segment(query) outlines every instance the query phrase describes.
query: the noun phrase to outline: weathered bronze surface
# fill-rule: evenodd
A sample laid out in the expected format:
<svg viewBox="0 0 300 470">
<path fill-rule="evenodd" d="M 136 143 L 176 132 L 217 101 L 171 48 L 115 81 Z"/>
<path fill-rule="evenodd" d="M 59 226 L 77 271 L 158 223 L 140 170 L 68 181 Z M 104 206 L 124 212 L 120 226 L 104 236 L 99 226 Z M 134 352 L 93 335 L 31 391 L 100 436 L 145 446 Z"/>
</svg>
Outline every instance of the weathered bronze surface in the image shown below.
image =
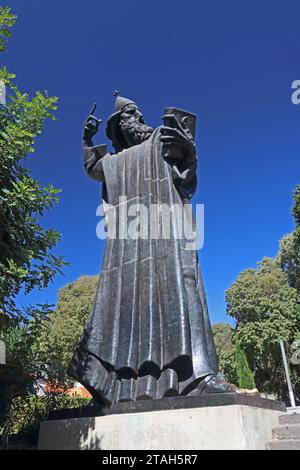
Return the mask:
<svg viewBox="0 0 300 470">
<path fill-rule="evenodd" d="M 234 391 L 234 387 L 219 378 L 217 360 L 207 306 L 196 250 L 186 250 L 186 239 L 176 239 L 176 214 L 171 212 L 170 239 L 125 238 L 107 239 L 101 275 L 94 305 L 69 369 L 69 373 L 86 387 L 97 401 L 108 403 L 146 399 L 158 399 L 171 396 Z M 103 183 L 102 190 L 103 200 L 115 209 L 118 217 L 124 208 L 120 202 L 120 197 L 126 198 L 127 212 L 135 204 L 142 204 L 149 209 L 151 204 L 180 205 L 188 204 L 196 189 L 196 173 L 197 161 L 194 137 L 196 118 L 193 114 L 172 108 L 165 108 L 164 125 L 154 129 L 145 124 L 141 111 L 133 101 L 122 97 L 117 94 L 115 109 L 107 122 L 106 133 L 115 149 L 115 153 L 108 153 L 106 145 L 94 146 L 92 139 L 98 130 L 100 122 L 94 115 L 95 105 L 85 123 L 83 138 L 84 166 L 89 176 Z"/>
</svg>

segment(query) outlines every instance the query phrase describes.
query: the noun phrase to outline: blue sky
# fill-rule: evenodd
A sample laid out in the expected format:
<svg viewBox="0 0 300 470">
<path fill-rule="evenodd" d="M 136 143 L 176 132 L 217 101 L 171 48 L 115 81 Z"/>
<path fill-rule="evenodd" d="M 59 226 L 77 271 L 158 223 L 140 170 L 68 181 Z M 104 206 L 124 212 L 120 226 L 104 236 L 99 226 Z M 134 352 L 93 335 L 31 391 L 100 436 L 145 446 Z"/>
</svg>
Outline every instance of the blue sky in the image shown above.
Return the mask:
<svg viewBox="0 0 300 470">
<path fill-rule="evenodd" d="M 300 107 L 291 103 L 291 83 L 300 78 L 300 0 L 219 0 L 211 1 L 195 0 L 106 2 L 99 0 L 54 0 L 43 2 L 36 0 L 9 0 L 0 3 L 10 6 L 19 17 L 6 53 L 0 56 L 4 65 L 17 74 L 17 82 L 21 89 L 31 93 L 39 88 L 59 97 L 58 121 L 47 123 L 44 134 L 37 141 L 36 152 L 27 160 L 34 176 L 44 183 L 51 182 L 62 189 L 59 204 L 47 214 L 43 224 L 48 227 L 56 227 L 63 235 L 56 252 L 64 255 L 71 264 L 65 271 L 65 277 L 58 276 L 47 290 L 18 297 L 21 304 L 44 302 L 56 303 L 58 288 L 85 274 L 95 274 L 100 271 L 103 243 L 96 238 L 96 208 L 100 200 L 99 184 L 87 178 L 82 168 L 81 135 L 83 122 L 93 103 L 98 102 L 98 116 L 105 120 L 112 111 L 114 102 L 112 94 L 116 88 L 139 104 L 148 123 L 154 126 L 160 125 L 163 109 L 169 105 L 193 111 L 198 117 L 196 140 L 199 160 L 199 187 L 193 202 L 205 203 L 205 244 L 200 255 L 212 322 L 227 321 L 224 294 L 241 271 L 256 264 L 263 256 L 275 256 L 279 239 L 294 228 L 290 212 L 293 190 L 300 181 Z M 96 144 L 106 142 L 103 126 L 95 140 Z"/>
</svg>

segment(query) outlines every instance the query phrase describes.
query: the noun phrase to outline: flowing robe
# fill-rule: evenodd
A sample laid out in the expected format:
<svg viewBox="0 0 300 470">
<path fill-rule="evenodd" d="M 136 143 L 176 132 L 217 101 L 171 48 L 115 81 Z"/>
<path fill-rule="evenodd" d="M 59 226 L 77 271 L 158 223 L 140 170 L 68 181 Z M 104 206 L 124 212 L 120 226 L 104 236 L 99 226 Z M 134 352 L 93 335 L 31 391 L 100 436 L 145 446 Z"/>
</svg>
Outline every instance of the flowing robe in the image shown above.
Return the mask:
<svg viewBox="0 0 300 470">
<path fill-rule="evenodd" d="M 96 397 L 107 402 L 112 402 L 188 394 L 204 376 L 217 373 L 217 361 L 205 295 L 195 250 L 186 250 L 186 240 L 177 238 L 178 220 L 175 212 L 170 211 L 170 239 L 144 237 L 107 239 L 99 283 L 93 307 L 67 373 L 79 381 Z M 103 182 L 103 199 L 113 208 L 119 230 L 124 211 L 130 212 L 136 204 L 143 204 L 148 210 L 152 204 L 163 204 L 169 207 L 176 204 L 182 207 L 192 195 L 196 187 L 196 160 L 177 167 L 166 162 L 162 157 L 162 145 L 159 139 L 160 131 L 158 127 L 147 141 L 115 154 L 104 153 L 103 146 L 86 148 L 84 152 L 85 167 L 90 177 Z M 161 219 L 157 216 L 155 224 L 161 225 Z M 148 236 L 152 231 L 149 220 Z"/>
</svg>

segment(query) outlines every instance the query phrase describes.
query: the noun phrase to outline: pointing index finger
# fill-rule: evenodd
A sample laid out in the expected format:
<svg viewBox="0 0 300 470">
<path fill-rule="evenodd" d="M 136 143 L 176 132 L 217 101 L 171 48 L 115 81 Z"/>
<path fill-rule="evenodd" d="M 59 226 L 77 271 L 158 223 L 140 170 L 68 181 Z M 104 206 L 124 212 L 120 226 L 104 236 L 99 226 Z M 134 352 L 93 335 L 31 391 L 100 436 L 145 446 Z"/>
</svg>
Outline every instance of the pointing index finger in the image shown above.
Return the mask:
<svg viewBox="0 0 300 470">
<path fill-rule="evenodd" d="M 97 105 L 95 102 L 89 114 L 92 115 L 93 115 L 96 109 Z"/>
</svg>

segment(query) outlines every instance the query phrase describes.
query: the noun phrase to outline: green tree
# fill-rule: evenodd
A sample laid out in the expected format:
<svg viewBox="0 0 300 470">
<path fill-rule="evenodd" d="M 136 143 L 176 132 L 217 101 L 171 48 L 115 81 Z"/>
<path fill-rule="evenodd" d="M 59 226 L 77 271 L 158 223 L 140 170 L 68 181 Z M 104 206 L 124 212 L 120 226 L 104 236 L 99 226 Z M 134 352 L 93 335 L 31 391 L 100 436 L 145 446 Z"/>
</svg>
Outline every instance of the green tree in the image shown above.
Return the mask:
<svg viewBox="0 0 300 470">
<path fill-rule="evenodd" d="M 239 387 L 247 389 L 251 389 L 256 388 L 253 371 L 250 369 L 246 354 L 242 348 L 239 341 L 237 340 L 235 350 L 235 365 L 237 373 Z"/>
<path fill-rule="evenodd" d="M 38 343 L 36 343 L 36 351 L 41 357 L 45 358 L 47 376 L 61 383 L 68 383 L 70 380 L 66 373 L 68 367 L 77 344 L 81 336 L 86 319 L 92 308 L 98 282 L 99 276 L 83 276 L 74 282 L 67 285 L 63 288 L 59 290 L 57 307 L 43 323 L 43 329 Z"/>
<path fill-rule="evenodd" d="M 10 13 L 10 8 L 6 7 L 7 8 L 4 8 L 0 6 L 0 52 L 4 52 L 5 48 L 5 40 L 11 36 L 11 31 L 10 29 L 14 24 L 16 20 L 16 15 Z"/>
<path fill-rule="evenodd" d="M 37 380 L 44 376 L 46 359 L 39 351 L 38 346 L 49 317 L 50 312 L 52 312 L 52 306 L 46 305 L 29 306 L 25 310 L 25 314 L 23 319 L 12 319 L 2 331 L 1 335 L 6 345 L 6 349 L 7 363 L 9 367 L 14 369 L 14 373 L 19 383 L 24 386 L 19 390 L 20 394 L 34 393 Z"/>
<path fill-rule="evenodd" d="M 19 450 L 32 450 L 36 449 L 38 442 L 40 423 L 47 420 L 51 411 L 56 410 L 70 408 L 76 408 L 89 405 L 91 399 L 87 398 L 72 397 L 60 394 L 54 394 L 46 396 L 28 396 L 24 398 L 18 397 L 13 400 L 11 408 L 6 420 L 0 427 L 0 449 Z M 13 436 L 19 440 L 14 439 L 16 443 L 13 446 L 9 445 L 9 438 Z"/>
<path fill-rule="evenodd" d="M 0 428 L 7 428 L 13 397 L 24 397 L 36 392 L 37 379 L 43 375 L 47 358 L 37 346 L 51 309 L 48 305 L 39 305 L 22 310 L 17 308 L 15 298 L 22 288 L 28 294 L 33 288 L 45 288 L 53 277 L 66 263 L 62 257 L 55 256 L 52 252 L 60 238 L 60 234 L 55 229 L 44 229 L 40 222 L 46 211 L 57 202 L 59 190 L 54 188 L 52 184 L 45 186 L 31 176 L 26 159 L 34 151 L 36 138 L 43 132 L 45 119 L 54 119 L 53 113 L 56 109 L 57 98 L 48 96 L 47 92 L 37 92 L 31 98 L 27 93 L 21 92 L 15 83 L 15 75 L 10 72 L 4 66 L 0 70 L 0 199 L 0 335 L 6 342 L 8 367 L 3 371 L 8 374 L 5 390 L 4 412 L 0 418 Z M 11 29 L 17 17 L 11 13 L 9 8 L 0 7 L 0 52 L 4 52 L 7 38 L 11 36 Z"/>
<path fill-rule="evenodd" d="M 68 387 L 73 382 L 66 372 L 77 344 L 81 335 L 87 317 L 92 308 L 99 276 L 83 276 L 74 282 L 69 284 L 59 291 L 58 304 L 55 310 L 49 305 L 38 305 L 34 307 L 28 307 L 23 318 L 12 318 L 2 331 L 2 336 L 6 344 L 7 352 L 7 362 L 13 371 L 15 386 L 11 389 L 7 401 L 11 402 L 15 397 L 20 396 L 24 397 L 36 394 L 38 390 L 38 379 L 45 378 L 51 381 L 53 386 L 57 385 L 58 390 L 63 386 Z M 0 426 L 4 426 L 10 415 L 9 405 L 6 412 L 0 420 Z"/>
<path fill-rule="evenodd" d="M 223 352 L 227 351 L 231 351 L 234 347 L 232 340 L 233 330 L 232 326 L 230 324 L 220 322 L 222 323 L 217 323 L 212 325 L 212 327 L 214 338 L 215 345 L 218 356 Z"/>
<path fill-rule="evenodd" d="M 10 72 L 3 66 L 0 70 L 0 82 L 9 90 L 6 104 L 0 105 L 0 164 L 1 168 L 0 179 L 0 309 L 2 313 L 2 322 L 9 317 L 16 315 L 17 311 L 14 299 L 23 287 L 27 294 L 35 287 L 42 288 L 46 287 L 56 273 L 66 264 L 62 257 L 53 255 L 52 250 L 60 239 L 60 235 L 55 229 L 45 229 L 39 224 L 46 210 L 53 206 L 58 200 L 59 190 L 54 188 L 52 184 L 45 186 L 31 176 L 30 170 L 24 166 L 25 160 L 34 149 L 36 137 L 43 132 L 45 118 L 55 119 L 52 113 L 56 108 L 57 98 L 48 96 L 47 92 L 37 92 L 31 99 L 28 94 L 20 91 L 14 82 L 15 75 Z M 10 28 L 13 24 L 16 17 L 10 13 L 10 9 L 0 7 L 0 50 L 4 50 L 5 39 L 10 36 Z"/>
<path fill-rule="evenodd" d="M 300 185 L 298 185 L 295 190 L 293 198 L 294 200 L 294 205 L 292 209 L 292 213 L 294 217 L 296 226 L 294 230 L 290 233 L 284 236 L 280 241 L 280 246 L 279 251 L 276 258 L 283 270 L 287 273 L 289 285 L 296 288 L 300 295 Z"/>
<path fill-rule="evenodd" d="M 22 321 L 18 318 L 12 318 L 1 331 L 1 335 L 4 340 L 6 345 L 7 361 L 8 367 L 2 369 L 1 380 L 2 389 L 0 419 L 0 447 L 4 445 L 8 435 L 12 431 L 11 420 L 11 408 L 16 398 L 25 399 L 29 395 L 34 396 L 38 391 L 38 380 L 44 376 L 45 365 L 45 358 L 39 354 L 37 347 L 47 317 L 48 317 L 51 306 L 39 306 L 26 308 L 25 314 Z"/>
<path fill-rule="evenodd" d="M 235 347 L 233 341 L 234 328 L 230 324 L 226 323 L 218 323 L 213 325 L 212 324 L 212 328 L 214 337 L 214 341 L 218 358 L 219 366 L 220 371 L 228 382 L 238 384 L 238 380 L 236 371 L 235 360 Z"/>
<path fill-rule="evenodd" d="M 284 339 L 290 346 L 300 332 L 300 318 L 299 295 L 296 289 L 288 285 L 288 274 L 281 269 L 276 259 L 264 258 L 258 265 L 257 269 L 249 269 L 240 274 L 236 281 L 226 293 L 227 313 L 237 321 L 234 335 L 235 341 L 238 341 L 245 352 L 252 370 L 255 365 L 255 381 L 259 390 L 268 393 L 273 393 L 280 397 L 286 397 L 286 387 L 282 359 L 280 353 L 279 340 Z M 292 369 L 292 379 L 298 390 L 300 385 L 299 375 L 296 369 Z"/>
<path fill-rule="evenodd" d="M 89 404 L 89 399 L 73 398 L 62 393 L 62 384 L 66 389 L 72 381 L 66 375 L 66 367 L 75 347 L 74 342 L 82 330 L 83 325 L 72 322 L 72 314 L 70 321 L 58 322 L 51 305 L 38 305 L 34 307 L 28 307 L 23 320 L 13 318 L 2 332 L 7 347 L 7 362 L 9 366 L 9 372 L 12 382 L 5 389 L 7 405 L 0 415 L 0 448 L 7 448 L 10 435 L 17 434 L 25 446 L 37 446 L 37 441 L 40 421 L 46 420 L 51 410 L 85 405 Z M 52 384 L 52 390 L 46 393 L 46 396 L 37 396 L 40 390 L 39 379 L 49 379 Z M 78 300 L 82 290 L 81 282 L 77 283 L 77 289 L 71 289 L 74 294 L 64 299 L 71 310 L 72 299 Z M 82 305 L 74 303 L 74 310 L 81 311 L 84 319 L 86 315 L 84 307 L 84 293 L 81 299 Z M 59 334 L 57 329 L 64 328 Z M 1 380 L 3 384 L 3 374 Z"/>
</svg>

